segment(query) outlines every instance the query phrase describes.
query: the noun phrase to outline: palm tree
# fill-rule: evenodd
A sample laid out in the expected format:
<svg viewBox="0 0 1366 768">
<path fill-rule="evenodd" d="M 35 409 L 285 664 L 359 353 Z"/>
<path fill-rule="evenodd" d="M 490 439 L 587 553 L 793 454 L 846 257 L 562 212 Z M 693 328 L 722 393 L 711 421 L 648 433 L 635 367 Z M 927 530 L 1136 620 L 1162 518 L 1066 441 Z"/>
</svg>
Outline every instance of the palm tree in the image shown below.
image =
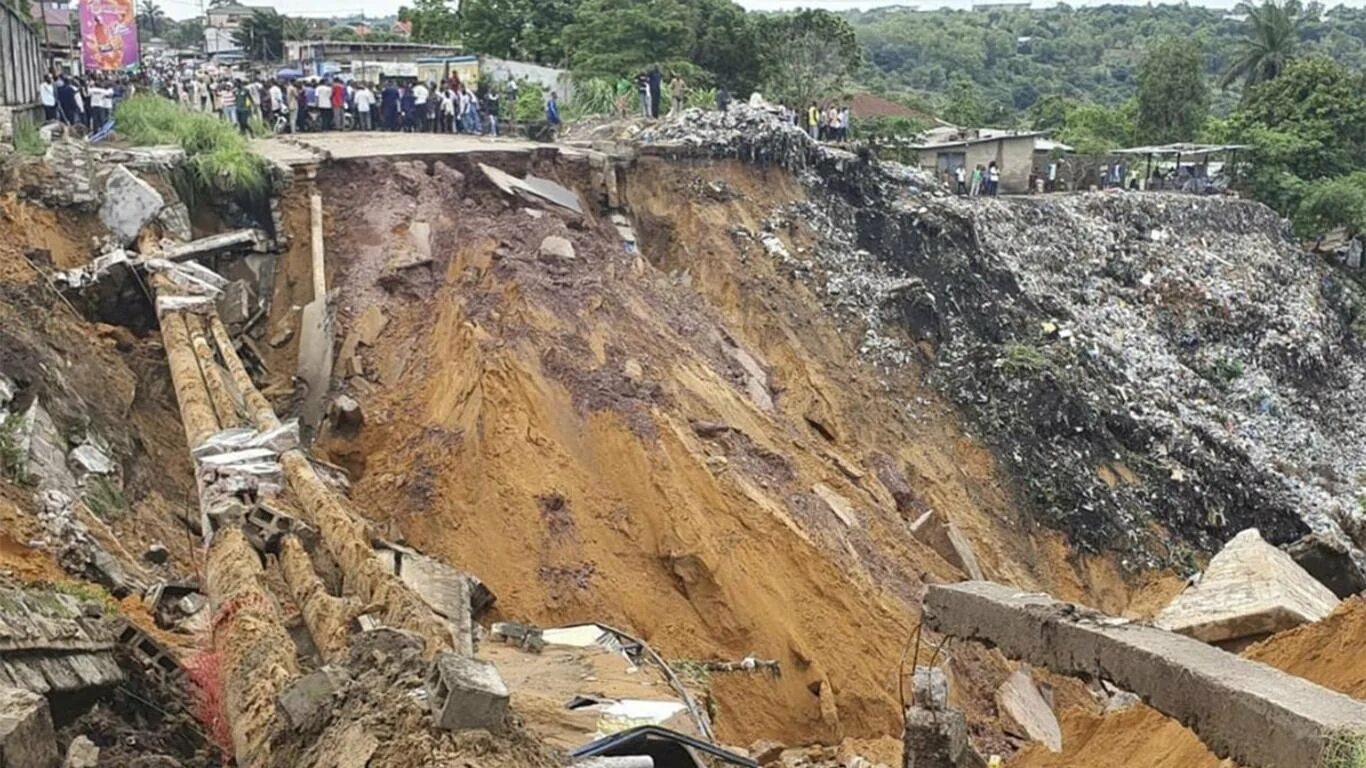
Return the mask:
<svg viewBox="0 0 1366 768">
<path fill-rule="evenodd" d="M 283 33 L 284 39 L 293 41 L 308 40 L 310 37 L 308 23 L 305 19 L 297 17 L 285 17 L 284 22 Z"/>
<path fill-rule="evenodd" d="M 1239 43 L 1231 64 L 1221 80 L 1221 86 L 1226 87 L 1241 80 L 1245 91 L 1258 84 L 1274 79 L 1294 56 L 1300 40 L 1300 25 L 1305 16 L 1299 0 L 1266 0 L 1258 7 L 1245 1 L 1236 6 L 1235 11 L 1246 15 L 1247 34 Z"/>
<path fill-rule="evenodd" d="M 151 35 L 155 36 L 159 34 L 162 22 L 165 18 L 165 12 L 158 6 L 154 0 L 143 0 L 138 15 L 138 20 L 139 24 L 146 28 Z"/>
</svg>

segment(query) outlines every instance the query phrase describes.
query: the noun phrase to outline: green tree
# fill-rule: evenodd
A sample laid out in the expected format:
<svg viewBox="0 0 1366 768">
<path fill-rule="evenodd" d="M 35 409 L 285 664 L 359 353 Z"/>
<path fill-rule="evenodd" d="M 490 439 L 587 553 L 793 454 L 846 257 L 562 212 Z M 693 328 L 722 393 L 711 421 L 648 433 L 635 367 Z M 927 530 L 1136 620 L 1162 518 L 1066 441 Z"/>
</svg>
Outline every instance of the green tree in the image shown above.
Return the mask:
<svg viewBox="0 0 1366 768">
<path fill-rule="evenodd" d="M 239 28 L 233 31 L 233 42 L 242 49 L 247 58 L 256 61 L 277 61 L 283 57 L 285 17 L 272 10 L 257 9 L 241 21 Z"/>
<path fill-rule="evenodd" d="M 1138 129 L 1140 140 L 1155 143 L 1166 143 L 1193 140 L 1209 116 L 1210 94 L 1203 75 L 1204 65 L 1198 46 L 1190 41 L 1168 38 L 1159 42 L 1148 50 L 1139 66 L 1137 95 Z"/>
<path fill-rule="evenodd" d="M 1240 80 L 1246 89 L 1275 78 L 1295 55 L 1300 43 L 1300 28 L 1303 18 L 1303 9 L 1298 0 L 1264 0 L 1260 6 L 1242 2 L 1235 8 L 1235 12 L 1246 14 L 1246 35 L 1239 43 L 1221 83 L 1225 87 Z"/>
<path fill-rule="evenodd" d="M 1301 146 L 1287 161 L 1286 170 L 1303 180 L 1343 175 L 1366 165 L 1366 84 L 1361 73 L 1355 73 L 1338 63 L 1316 57 L 1295 60 L 1275 79 L 1257 86 L 1247 94 L 1243 108 L 1230 119 L 1235 140 L 1239 132 L 1252 130 L 1271 131 L 1294 137 Z"/>
<path fill-rule="evenodd" d="M 283 24 L 283 35 L 285 40 L 299 41 L 300 40 L 307 40 L 313 37 L 310 30 L 307 20 L 297 17 L 285 17 Z"/>
<path fill-rule="evenodd" d="M 1296 229 L 1303 236 L 1312 236 L 1341 226 L 1359 232 L 1366 232 L 1366 171 L 1359 171 L 1349 175 L 1315 182 L 1308 184 L 1295 216 Z"/>
<path fill-rule="evenodd" d="M 137 23 L 148 31 L 151 35 L 155 36 L 161 33 L 166 17 L 165 13 L 154 0 L 142 0 L 138 7 Z"/>
<path fill-rule="evenodd" d="M 766 14 L 755 17 L 755 33 L 762 46 L 762 89 L 768 95 L 791 105 L 802 106 L 843 95 L 864 63 L 864 50 L 853 29 L 844 18 L 823 10 L 803 10 L 788 14 Z"/>
<path fill-rule="evenodd" d="M 573 23 L 564 28 L 563 38 L 571 68 L 577 77 L 587 78 L 598 77 L 614 80 L 658 64 L 666 73 L 681 72 L 688 76 L 696 74 L 696 67 L 686 58 L 695 40 L 692 25 L 693 18 L 689 8 L 679 0 L 584 0 Z"/>
<path fill-rule="evenodd" d="M 580 0 L 463 0 L 460 7 L 459 31 L 462 42 L 471 51 L 498 57 L 533 61 L 556 66 L 564 63 L 565 53 L 561 35 L 564 28 L 574 21 Z"/>
<path fill-rule="evenodd" d="M 446 44 L 455 42 L 457 38 L 459 22 L 456 14 L 450 6 L 448 0 L 414 0 L 413 7 L 401 6 L 398 11 L 398 20 L 412 23 L 411 38 L 413 42 L 433 44 Z"/>
<path fill-rule="evenodd" d="M 1130 100 L 1118 109 L 1091 103 L 1076 104 L 1067 110 L 1063 128 L 1055 133 L 1055 139 L 1070 145 L 1080 154 L 1106 154 L 1117 148 L 1134 144 L 1134 130 L 1137 108 L 1135 101 Z"/>
<path fill-rule="evenodd" d="M 359 37 L 353 28 L 345 26 L 336 26 L 329 29 L 327 33 L 327 39 L 331 41 L 357 41 Z"/>
<path fill-rule="evenodd" d="M 949 122 L 960 127 L 982 127 L 986 119 L 986 110 L 975 84 L 967 78 L 960 78 L 953 83 L 949 90 L 945 107 L 942 112 L 942 117 Z"/>
<path fill-rule="evenodd" d="M 170 45 L 183 48 L 198 46 L 203 42 L 203 19 L 198 16 L 180 21 L 171 21 L 166 28 L 165 38 Z"/>
<path fill-rule="evenodd" d="M 745 98 L 760 85 L 763 74 L 764 60 L 759 28 L 752 15 L 730 0 L 692 0 L 695 16 L 693 27 L 698 32 L 688 58 L 710 75 L 711 84 L 725 88 Z"/>
</svg>

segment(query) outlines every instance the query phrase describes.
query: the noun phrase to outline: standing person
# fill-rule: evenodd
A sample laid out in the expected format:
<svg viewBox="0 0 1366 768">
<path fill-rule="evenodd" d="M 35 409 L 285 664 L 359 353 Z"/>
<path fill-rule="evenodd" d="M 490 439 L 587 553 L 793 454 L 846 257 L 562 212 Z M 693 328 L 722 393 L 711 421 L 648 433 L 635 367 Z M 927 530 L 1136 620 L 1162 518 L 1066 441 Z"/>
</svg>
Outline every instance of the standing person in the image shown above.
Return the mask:
<svg viewBox="0 0 1366 768">
<path fill-rule="evenodd" d="M 850 107 L 846 105 L 839 110 L 840 136 L 841 141 L 847 141 L 850 127 Z"/>
<path fill-rule="evenodd" d="M 988 194 L 993 197 L 998 195 L 1000 176 L 1000 169 L 996 162 L 992 161 L 989 165 L 988 170 Z"/>
<path fill-rule="evenodd" d="M 97 130 L 104 125 L 109 118 L 112 107 L 112 91 L 103 80 L 96 82 L 90 87 L 92 127 Z"/>
<path fill-rule="evenodd" d="M 968 194 L 973 197 L 977 196 L 981 193 L 984 177 L 983 168 L 981 164 L 977 164 L 974 168 L 971 175 Z"/>
<path fill-rule="evenodd" d="M 637 90 L 640 96 L 642 113 L 645 118 L 650 118 L 650 90 L 648 73 L 642 71 L 636 75 L 634 80 Z"/>
<path fill-rule="evenodd" d="M 268 92 L 272 113 L 268 122 L 273 126 L 279 117 L 285 114 L 286 110 L 285 91 L 281 88 L 278 80 L 272 80 Z"/>
<path fill-rule="evenodd" d="M 722 87 L 717 90 L 716 97 L 716 101 L 717 109 L 723 113 L 728 111 L 732 98 L 730 93 L 726 88 Z"/>
<path fill-rule="evenodd" d="M 1056 191 L 1056 185 L 1058 169 L 1058 163 L 1057 159 L 1051 159 L 1047 165 L 1046 169 L 1045 190 L 1048 194 Z"/>
<path fill-rule="evenodd" d="M 287 111 L 288 123 L 287 128 L 288 132 L 293 133 L 298 129 L 298 122 L 300 106 L 300 100 L 301 94 L 295 82 L 291 80 L 287 85 L 285 91 L 285 102 Z"/>
<path fill-rule="evenodd" d="M 262 87 L 260 83 L 254 79 L 245 86 L 248 92 L 252 113 L 259 115 L 263 112 L 262 107 L 261 93 Z"/>
<path fill-rule="evenodd" d="M 624 118 L 628 115 L 630 94 L 632 90 L 632 85 L 630 80 L 626 77 L 622 75 L 617 81 L 615 85 L 614 102 L 614 109 L 615 113 L 618 118 Z"/>
<path fill-rule="evenodd" d="M 671 107 L 670 114 L 675 116 L 680 115 L 684 108 L 687 89 L 686 81 L 679 75 L 676 72 L 669 84 L 669 88 L 671 100 Z"/>
<path fill-rule="evenodd" d="M 327 131 L 333 130 L 333 114 L 332 110 L 333 88 L 328 80 L 324 80 L 315 87 L 316 106 L 321 118 L 321 131 Z"/>
<path fill-rule="evenodd" d="M 45 122 L 53 122 L 57 120 L 58 111 L 57 107 L 56 86 L 54 85 L 52 76 L 49 74 L 44 76 L 43 82 L 40 87 L 40 98 L 44 111 L 44 118 Z"/>
<path fill-rule="evenodd" d="M 339 81 L 335 81 L 332 86 L 331 102 L 332 104 L 332 118 L 333 130 L 340 131 L 345 129 L 345 121 L 344 117 L 347 105 L 346 101 L 347 89 L 345 85 Z"/>
<path fill-rule="evenodd" d="M 440 92 L 440 122 L 439 131 L 444 133 L 455 132 L 457 125 L 457 107 L 458 95 L 448 86 Z"/>
<path fill-rule="evenodd" d="M 648 74 L 648 78 L 650 87 L 650 117 L 656 119 L 660 116 L 660 108 L 662 93 L 661 89 L 663 84 L 662 74 L 657 64 L 652 66 Z"/>
<path fill-rule="evenodd" d="M 416 123 L 416 106 L 415 97 L 412 86 L 405 85 L 400 98 L 400 105 L 402 116 L 402 126 L 401 130 L 404 132 L 412 132 Z"/>
<path fill-rule="evenodd" d="M 381 95 L 381 112 L 383 127 L 389 131 L 397 131 L 400 96 L 399 90 L 391 79 L 386 83 Z"/>
<path fill-rule="evenodd" d="M 546 103 L 546 121 L 551 127 L 552 131 L 558 128 L 561 123 L 556 92 L 552 91 Z"/>
<path fill-rule="evenodd" d="M 219 84 L 218 97 L 218 104 L 221 116 L 226 121 L 232 124 L 236 124 L 236 98 L 235 93 L 230 84 L 225 81 Z"/>
<path fill-rule="evenodd" d="M 354 97 L 354 102 L 357 113 L 360 131 L 369 131 L 373 130 L 372 115 L 372 109 L 375 103 L 374 94 L 366 84 L 362 82 L 356 90 Z"/>
<path fill-rule="evenodd" d="M 250 89 L 238 80 L 236 91 L 234 95 L 236 115 L 236 123 L 241 133 L 248 135 L 250 122 L 255 106 Z"/>
<path fill-rule="evenodd" d="M 500 103 L 499 97 L 496 87 L 489 90 L 485 100 L 484 112 L 488 120 L 488 132 L 490 136 L 498 137 L 498 123 Z"/>
<path fill-rule="evenodd" d="M 819 129 L 820 113 L 816 104 L 813 101 L 808 108 L 806 118 L 807 130 L 812 139 L 814 140 L 819 138 Z"/>
<path fill-rule="evenodd" d="M 959 165 L 954 169 L 954 173 L 956 184 L 956 191 L 958 195 L 963 196 L 967 194 L 967 177 L 965 165 Z"/>
<path fill-rule="evenodd" d="M 427 87 L 419 81 L 412 87 L 411 91 L 413 98 L 413 103 L 417 122 L 415 124 L 417 130 L 425 132 L 427 129 L 427 105 L 430 94 Z"/>
</svg>

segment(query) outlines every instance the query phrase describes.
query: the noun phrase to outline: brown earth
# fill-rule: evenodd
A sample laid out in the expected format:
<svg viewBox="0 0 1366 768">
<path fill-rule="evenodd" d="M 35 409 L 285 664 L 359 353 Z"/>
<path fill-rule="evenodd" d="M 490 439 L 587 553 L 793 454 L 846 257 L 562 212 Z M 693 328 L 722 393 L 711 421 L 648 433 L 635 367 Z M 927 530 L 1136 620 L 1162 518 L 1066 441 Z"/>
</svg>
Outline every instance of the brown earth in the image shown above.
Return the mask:
<svg viewBox="0 0 1366 768">
<path fill-rule="evenodd" d="M 1010 764 L 1022 768 L 1109 768 L 1116 765 L 1137 768 L 1234 768 L 1232 760 L 1220 760 L 1209 751 L 1194 733 L 1150 707 L 1139 706 L 1125 712 L 1104 716 L 1076 709 L 1067 710 L 1062 718 L 1064 752 L 1052 753 L 1037 744 L 1021 751 Z M 1366 599 L 1358 597 L 1345 600 L 1334 613 L 1319 622 L 1285 631 L 1245 650 L 1242 655 L 1307 679 L 1331 689 L 1360 698 L 1366 696 Z"/>
<path fill-rule="evenodd" d="M 626 185 L 644 256 L 627 253 L 609 225 L 591 215 L 582 223 L 504 198 L 470 166 L 460 181 L 423 163 L 336 163 L 320 180 L 329 217 L 328 260 L 335 265 L 341 339 L 372 304 L 382 307 L 389 321 L 373 347 L 358 346 L 363 373 L 338 384 L 362 403 L 366 425 L 357 432 L 323 436 L 328 457 L 352 469 L 356 507 L 425 551 L 474 571 L 496 592 L 501 616 L 546 625 L 595 620 L 634 629 L 672 659 L 734 659 L 748 654 L 780 660 L 784 674 L 777 680 L 713 675 L 712 704 L 721 736 L 734 744 L 771 737 L 795 744 L 899 733 L 898 670 L 923 583 L 963 576 L 909 534 L 907 518 L 871 468 L 879 453 L 906 476 L 925 508 L 939 509 L 966 531 L 988 576 L 1110 609 L 1147 614 L 1180 584 L 1171 576 L 1125 574 L 1108 555 L 1074 560 L 1054 532 L 1022 528 L 1005 473 L 920 378 L 921 370 L 877 371 L 862 363 L 850 341 L 861 334 L 838 325 L 803 284 L 781 273 L 762 251 L 730 234 L 739 225 L 756 233 L 773 207 L 802 198 L 803 190 L 787 174 L 731 163 L 682 167 L 643 159 Z M 412 221 L 430 223 L 433 261 L 382 288 L 386 263 L 405 252 Z M 767 374 L 773 411 L 751 398 L 737 348 L 748 353 Z M 578 257 L 564 264 L 538 261 L 538 244 L 549 234 L 569 238 Z M 856 520 L 846 528 L 813 490 L 820 483 L 847 501 Z M 579 168 L 546 165 L 536 171 L 573 185 L 584 180 Z M 724 182 L 737 194 L 713 197 L 699 192 L 710 181 Z M 693 430 L 694 421 L 725 425 L 720 433 Z M 834 711 L 820 705 L 822 683 L 833 693 Z M 811 242 L 798 230 L 791 248 Z"/>
</svg>

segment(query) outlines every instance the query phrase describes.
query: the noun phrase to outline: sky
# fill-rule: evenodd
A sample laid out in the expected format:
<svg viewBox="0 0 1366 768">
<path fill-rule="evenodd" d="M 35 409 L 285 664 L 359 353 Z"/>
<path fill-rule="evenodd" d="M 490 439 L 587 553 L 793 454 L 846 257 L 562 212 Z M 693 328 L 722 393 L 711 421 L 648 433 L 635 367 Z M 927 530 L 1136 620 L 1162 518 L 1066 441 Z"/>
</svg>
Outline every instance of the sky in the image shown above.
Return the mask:
<svg viewBox="0 0 1366 768">
<path fill-rule="evenodd" d="M 362 13 L 375 16 L 392 15 L 405 0 L 239 0 L 245 4 L 272 5 L 283 14 L 312 17 L 344 16 Z M 974 0 L 902 0 L 896 3 L 883 0 L 736 0 L 740 5 L 752 10 L 785 10 L 803 7 L 816 7 L 834 10 L 863 10 L 894 5 L 929 8 L 952 8 L 969 9 Z M 200 14 L 202 6 L 200 0 L 156 0 L 172 18 L 181 19 Z M 1068 0 L 1068 4 L 1075 7 L 1111 4 L 1145 5 L 1148 0 Z M 1231 8 L 1238 0 L 1192 0 L 1191 4 L 1219 8 Z M 1328 0 L 1327 6 L 1342 4 L 1355 6 L 1363 4 L 1366 0 Z M 1060 0 L 1030 0 L 1037 7 L 1053 7 Z"/>
</svg>

